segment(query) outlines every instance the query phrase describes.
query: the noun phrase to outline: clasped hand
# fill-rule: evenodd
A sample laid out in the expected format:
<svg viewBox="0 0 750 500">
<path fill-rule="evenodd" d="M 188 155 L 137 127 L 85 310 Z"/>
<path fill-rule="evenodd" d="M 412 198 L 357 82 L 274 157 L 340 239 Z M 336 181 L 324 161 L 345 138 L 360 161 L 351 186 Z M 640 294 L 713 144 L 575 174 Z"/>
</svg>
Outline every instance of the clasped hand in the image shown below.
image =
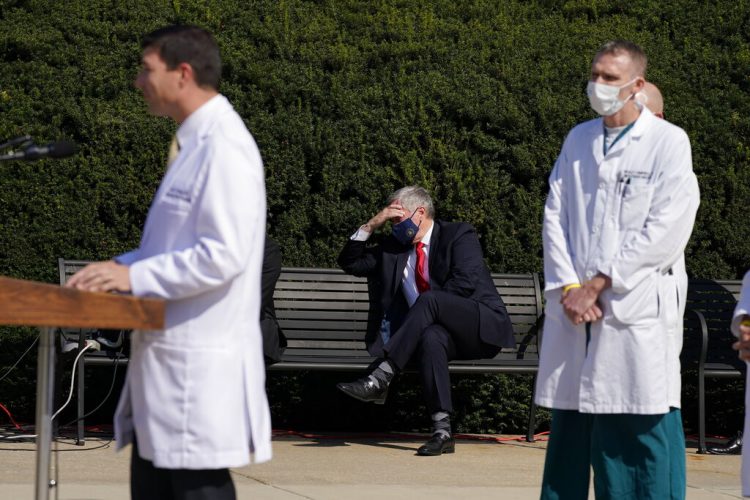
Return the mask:
<svg viewBox="0 0 750 500">
<path fill-rule="evenodd" d="M 562 296 L 561 301 L 565 314 L 574 325 L 578 325 L 584 322 L 592 322 L 596 321 L 602 317 L 602 311 L 598 304 L 598 293 L 594 292 L 591 288 L 584 286 L 578 288 L 574 288 L 570 290 Z"/>
<path fill-rule="evenodd" d="M 750 316 L 745 315 L 742 319 L 739 329 L 740 336 L 738 341 L 733 344 L 733 349 L 737 350 L 739 358 L 746 361 L 750 361 Z"/>
</svg>

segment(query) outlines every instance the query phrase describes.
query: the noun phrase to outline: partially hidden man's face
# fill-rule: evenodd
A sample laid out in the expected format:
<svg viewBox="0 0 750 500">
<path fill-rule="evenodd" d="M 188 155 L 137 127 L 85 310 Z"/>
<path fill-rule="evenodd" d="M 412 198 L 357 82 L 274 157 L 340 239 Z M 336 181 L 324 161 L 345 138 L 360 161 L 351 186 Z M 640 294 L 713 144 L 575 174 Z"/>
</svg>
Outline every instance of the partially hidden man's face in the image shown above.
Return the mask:
<svg viewBox="0 0 750 500">
<path fill-rule="evenodd" d="M 180 67 L 170 70 L 156 49 L 146 49 L 143 53 L 141 64 L 141 69 L 134 82 L 135 86 L 142 91 L 144 99 L 148 105 L 149 113 L 156 116 L 171 116 L 170 110 L 174 109 L 179 93 L 181 80 L 183 75 Z"/>
<path fill-rule="evenodd" d="M 403 210 L 403 215 L 400 217 L 396 217 L 392 220 L 393 224 L 397 224 L 402 222 L 408 219 L 412 219 L 412 220 L 416 225 L 420 225 L 425 215 L 425 209 L 422 207 L 418 207 L 415 209 L 410 209 L 405 206 L 401 205 L 401 209 Z"/>
</svg>

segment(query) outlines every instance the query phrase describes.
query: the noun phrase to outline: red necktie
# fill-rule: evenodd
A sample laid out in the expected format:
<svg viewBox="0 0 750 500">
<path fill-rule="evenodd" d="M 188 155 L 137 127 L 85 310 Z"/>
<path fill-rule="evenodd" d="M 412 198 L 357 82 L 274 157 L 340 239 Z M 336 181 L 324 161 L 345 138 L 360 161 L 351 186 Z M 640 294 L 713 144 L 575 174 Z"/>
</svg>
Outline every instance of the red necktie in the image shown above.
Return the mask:
<svg viewBox="0 0 750 500">
<path fill-rule="evenodd" d="M 426 278 L 426 256 L 424 252 L 424 242 L 418 242 L 416 246 L 416 285 L 420 294 L 430 289 L 429 281 Z"/>
</svg>

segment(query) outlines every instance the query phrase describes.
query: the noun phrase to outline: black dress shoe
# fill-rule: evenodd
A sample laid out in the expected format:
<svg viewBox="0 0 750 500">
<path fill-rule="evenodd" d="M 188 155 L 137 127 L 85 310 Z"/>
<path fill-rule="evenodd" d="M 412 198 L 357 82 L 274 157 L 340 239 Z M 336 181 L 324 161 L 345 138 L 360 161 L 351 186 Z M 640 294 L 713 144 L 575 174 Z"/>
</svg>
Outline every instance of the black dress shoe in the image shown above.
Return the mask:
<svg viewBox="0 0 750 500">
<path fill-rule="evenodd" d="M 742 432 L 740 431 L 735 437 L 731 439 L 726 443 L 724 447 L 710 447 L 705 451 L 709 454 L 722 455 L 740 455 L 742 452 Z"/>
<path fill-rule="evenodd" d="M 455 453 L 455 441 L 452 436 L 441 433 L 436 433 L 422 446 L 417 451 L 417 455 L 428 456 L 437 456 L 446 453 Z"/>
<path fill-rule="evenodd" d="M 354 398 L 364 402 L 372 402 L 376 404 L 384 405 L 388 392 L 388 386 L 382 381 L 378 386 L 368 377 L 351 382 L 337 384 L 337 388 L 346 394 Z"/>
</svg>

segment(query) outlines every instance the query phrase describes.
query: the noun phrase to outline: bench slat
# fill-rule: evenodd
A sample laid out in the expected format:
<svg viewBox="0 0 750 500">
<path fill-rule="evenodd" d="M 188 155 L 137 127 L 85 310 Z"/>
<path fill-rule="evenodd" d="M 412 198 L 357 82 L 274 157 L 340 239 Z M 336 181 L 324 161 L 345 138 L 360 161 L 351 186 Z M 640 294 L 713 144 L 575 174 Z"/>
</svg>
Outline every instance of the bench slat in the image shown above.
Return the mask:
<svg viewBox="0 0 750 500">
<path fill-rule="evenodd" d="M 278 319 L 328 319 L 332 320 L 336 319 L 349 320 L 355 320 L 366 321 L 368 315 L 366 311 L 362 312 L 346 311 L 328 311 L 308 310 L 304 311 L 287 309 L 280 308 L 276 308 L 276 314 Z"/>
<path fill-rule="evenodd" d="M 506 305 L 506 310 L 511 316 L 511 320 L 514 322 L 518 321 L 527 322 L 527 321 L 532 322 L 536 321 L 537 315 L 539 311 L 535 306 Z"/>
<path fill-rule="evenodd" d="M 293 291 L 281 290 L 276 290 L 274 293 L 274 299 L 289 299 L 291 298 L 299 300 L 325 300 L 348 301 L 363 301 L 367 302 L 369 298 L 367 293 L 363 292 L 345 291 L 334 292 L 330 291 L 320 291 L 298 290 Z"/>
<path fill-rule="evenodd" d="M 496 285 L 496 289 L 501 295 L 505 301 L 506 296 L 512 297 L 513 296 L 534 296 L 536 291 L 532 288 L 512 287 L 502 286 Z"/>
<path fill-rule="evenodd" d="M 336 340 L 351 340 L 364 342 L 365 336 L 365 332 L 321 331 L 302 330 L 304 329 L 294 330 L 290 329 L 283 332 L 288 340 L 295 339 L 306 340 L 313 339 Z"/>
<path fill-rule="evenodd" d="M 353 349 L 366 351 L 366 347 L 364 341 L 353 341 L 313 340 L 289 340 L 287 349 L 291 350 L 295 350 L 303 348 L 322 349 Z"/>
<path fill-rule="evenodd" d="M 507 295 L 500 294 L 506 306 L 510 304 L 525 304 L 532 305 L 536 306 L 536 297 L 532 295 L 527 296 L 517 295 Z"/>
<path fill-rule="evenodd" d="M 298 356 L 302 355 L 315 357 L 316 356 L 336 356 L 340 357 L 344 356 L 353 358 L 370 357 L 369 353 L 364 349 L 325 349 L 303 348 L 297 348 L 289 349 L 288 347 L 284 354 L 283 359 L 288 359 L 294 356 Z"/>
<path fill-rule="evenodd" d="M 334 302 L 312 301 L 280 301 L 274 300 L 275 307 L 282 309 L 309 310 L 354 310 L 367 311 L 369 310 L 369 306 L 367 302 Z"/>
<path fill-rule="evenodd" d="M 313 282 L 285 281 L 279 280 L 276 285 L 276 290 L 302 290 L 306 291 L 313 290 L 321 290 L 340 291 L 349 290 L 357 292 L 367 293 L 367 283 L 355 283 Z"/>
<path fill-rule="evenodd" d="M 282 330 L 286 328 L 293 329 L 319 330 L 354 331 L 366 331 L 366 322 L 344 321 L 329 321 L 307 320 L 278 320 Z"/>
<path fill-rule="evenodd" d="M 530 274 L 526 277 L 507 277 L 492 275 L 493 283 L 496 285 L 494 286 L 522 288 L 527 287 L 534 287 L 534 279 Z"/>
<path fill-rule="evenodd" d="M 300 273 L 290 273 L 282 271 L 278 281 L 318 282 L 327 282 L 356 283 L 366 283 L 366 279 L 345 274 L 341 271 L 337 272 L 315 273 L 304 274 Z"/>
</svg>

